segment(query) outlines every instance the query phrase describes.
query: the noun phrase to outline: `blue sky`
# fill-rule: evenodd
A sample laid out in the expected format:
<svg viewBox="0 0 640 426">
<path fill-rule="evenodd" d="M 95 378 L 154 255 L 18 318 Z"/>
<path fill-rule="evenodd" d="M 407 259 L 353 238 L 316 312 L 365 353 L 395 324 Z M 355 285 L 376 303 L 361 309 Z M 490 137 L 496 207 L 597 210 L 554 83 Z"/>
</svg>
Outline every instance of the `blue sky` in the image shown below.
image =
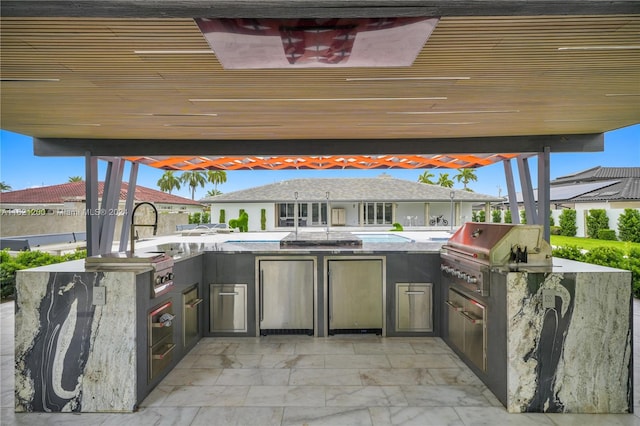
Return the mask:
<svg viewBox="0 0 640 426">
<path fill-rule="evenodd" d="M 70 176 L 84 176 L 84 158 L 37 157 L 33 155 L 32 138 L 3 130 L 0 133 L 0 181 L 10 185 L 15 190 L 39 186 L 66 183 Z M 634 166 L 640 167 L 640 124 L 605 133 L 605 151 L 593 153 L 551 153 L 551 179 L 597 166 L 624 167 Z M 260 185 L 296 178 L 349 177 L 374 177 L 382 174 L 383 170 L 308 170 L 302 171 L 293 170 L 289 171 L 227 171 L 227 183 L 221 185 L 217 188 L 225 193 Z M 468 185 L 476 192 L 493 195 L 506 195 L 506 184 L 503 165 L 500 163 L 475 170 L 479 180 Z M 137 184 L 157 189 L 157 182 L 164 171 L 140 165 Z M 424 170 L 401 170 L 391 169 L 384 172 L 397 178 L 415 181 Z M 213 185 L 209 184 L 204 188 L 197 188 L 196 199 L 203 198 Z M 530 165 L 534 187 L 536 185 L 536 161 L 532 158 Z M 172 193 L 190 198 L 189 188 L 184 186 L 179 190 Z M 432 169 L 437 178 L 440 172 L 449 173 L 451 177 L 456 174 L 456 170 Z M 104 162 L 100 162 L 100 178 L 104 178 Z M 517 169 L 514 161 L 513 170 L 518 185 Z M 129 168 L 127 166 L 124 177 L 128 179 Z M 462 188 L 462 184 L 456 183 L 455 188 Z"/>
</svg>

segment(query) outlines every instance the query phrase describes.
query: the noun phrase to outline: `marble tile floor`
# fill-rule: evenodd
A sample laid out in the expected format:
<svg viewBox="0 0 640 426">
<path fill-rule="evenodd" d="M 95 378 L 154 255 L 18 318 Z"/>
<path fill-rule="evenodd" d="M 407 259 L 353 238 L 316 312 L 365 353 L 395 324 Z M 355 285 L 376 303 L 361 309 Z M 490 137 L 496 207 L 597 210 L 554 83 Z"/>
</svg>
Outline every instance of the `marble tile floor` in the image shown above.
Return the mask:
<svg viewBox="0 0 640 426">
<path fill-rule="evenodd" d="M 14 413 L 14 354 L 14 303 L 2 303 L 0 307 L 0 398 L 0 425 L 9 425 L 309 425 L 492 425 L 581 425 L 640 425 L 640 418 L 635 414 L 601 415 L 547 414 L 509 414 L 493 395 L 439 338 L 382 338 L 375 336 L 338 336 L 316 339 L 305 336 L 271 336 L 260 338 L 204 338 L 142 403 L 137 413 Z M 640 376 L 640 300 L 634 302 L 635 384 Z M 635 411 L 640 411 L 640 387 L 636 385 L 634 393 Z"/>
</svg>

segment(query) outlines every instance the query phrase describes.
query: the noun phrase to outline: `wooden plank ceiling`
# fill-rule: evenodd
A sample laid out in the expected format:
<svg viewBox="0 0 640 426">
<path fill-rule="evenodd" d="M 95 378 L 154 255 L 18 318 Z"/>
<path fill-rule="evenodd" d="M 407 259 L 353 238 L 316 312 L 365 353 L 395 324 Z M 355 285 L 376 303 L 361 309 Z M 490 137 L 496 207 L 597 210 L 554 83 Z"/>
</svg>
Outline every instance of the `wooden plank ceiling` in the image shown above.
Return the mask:
<svg viewBox="0 0 640 426">
<path fill-rule="evenodd" d="M 602 16 L 488 16 L 443 17 L 411 67 L 383 68 L 224 70 L 192 19 L 38 18 L 1 18 L 1 124 L 3 129 L 40 138 L 116 139 L 199 140 L 292 140 L 304 144 L 304 139 L 424 139 L 601 133 L 640 122 L 640 15 Z"/>
</svg>

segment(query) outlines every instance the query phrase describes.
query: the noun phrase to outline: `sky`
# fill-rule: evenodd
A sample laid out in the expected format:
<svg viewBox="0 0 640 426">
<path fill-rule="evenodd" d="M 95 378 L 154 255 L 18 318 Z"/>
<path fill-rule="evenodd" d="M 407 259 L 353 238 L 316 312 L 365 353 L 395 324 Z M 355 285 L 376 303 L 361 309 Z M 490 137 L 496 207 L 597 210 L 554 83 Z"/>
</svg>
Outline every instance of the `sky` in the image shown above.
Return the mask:
<svg viewBox="0 0 640 426">
<path fill-rule="evenodd" d="M 37 157 L 33 155 L 32 138 L 0 129 L 0 180 L 15 190 L 66 183 L 72 175 L 84 177 L 84 157 Z M 583 153 L 551 153 L 550 168 L 551 179 L 585 170 L 596 166 L 617 167 L 640 167 L 640 124 L 605 133 L 605 146 L 603 152 Z M 279 171 L 227 171 L 227 182 L 218 186 L 218 190 L 225 193 L 295 178 L 374 177 L 384 173 L 397 178 L 415 182 L 424 169 L 407 170 L 397 169 L 377 170 L 301 170 Z M 477 193 L 506 196 L 507 190 L 503 163 L 499 163 L 476 169 L 477 182 L 471 182 L 468 186 Z M 138 172 L 137 184 L 158 190 L 157 182 L 163 174 L 163 170 L 141 165 Z M 529 162 L 533 187 L 537 187 L 537 160 L 533 157 Z M 195 195 L 196 200 L 205 197 L 208 190 L 213 189 L 213 184 L 208 184 L 203 188 L 197 188 Z M 450 179 L 456 174 L 456 170 L 446 169 L 429 169 L 437 178 L 440 173 L 449 173 Z M 180 190 L 171 193 L 191 199 L 190 187 L 182 186 Z M 516 191 L 520 191 L 517 166 L 513 160 L 512 167 L 516 184 Z M 99 160 L 99 176 L 102 181 L 105 175 L 106 163 Z M 124 180 L 129 179 L 129 162 L 124 171 Z M 463 185 L 454 180 L 454 188 L 461 189 Z"/>
</svg>

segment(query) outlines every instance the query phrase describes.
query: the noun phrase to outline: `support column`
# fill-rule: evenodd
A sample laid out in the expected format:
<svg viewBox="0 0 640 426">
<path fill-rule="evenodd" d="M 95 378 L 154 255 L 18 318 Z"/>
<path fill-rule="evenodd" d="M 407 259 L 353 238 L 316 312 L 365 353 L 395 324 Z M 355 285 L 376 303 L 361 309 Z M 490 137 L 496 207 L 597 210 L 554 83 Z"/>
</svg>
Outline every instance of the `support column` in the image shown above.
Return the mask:
<svg viewBox="0 0 640 426">
<path fill-rule="evenodd" d="M 537 193 L 538 223 L 543 226 L 543 231 L 544 239 L 548 242 L 550 242 L 550 164 L 550 147 L 544 147 L 543 152 L 538 154 L 538 189 Z"/>
<path fill-rule="evenodd" d="M 92 156 L 88 150 L 85 154 L 85 190 L 86 194 L 85 207 L 87 251 L 87 256 L 93 256 L 99 254 L 99 216 L 95 214 L 98 212 L 98 199 L 97 158 Z"/>
<path fill-rule="evenodd" d="M 492 222 L 491 217 L 491 206 L 490 202 L 486 202 L 485 205 L 485 221 L 486 223 L 490 223 Z"/>
<path fill-rule="evenodd" d="M 527 223 L 532 224 L 537 224 L 538 222 L 537 213 L 535 209 L 535 200 L 532 187 L 530 171 L 527 158 L 521 155 L 517 157 L 517 161 L 524 205 Z"/>
<path fill-rule="evenodd" d="M 520 220 L 518 208 L 517 198 L 510 159 L 504 159 L 503 163 L 505 171 L 505 175 L 507 186 L 509 203 L 509 207 L 511 214 L 513 224 L 519 224 Z"/>
<path fill-rule="evenodd" d="M 122 185 L 122 179 L 124 168 L 124 159 L 116 157 L 108 159 L 109 162 L 102 195 L 102 205 L 100 213 L 100 244 L 99 246 L 100 254 L 110 253 L 112 250 L 113 241 L 115 232 L 115 225 L 117 216 L 120 192 Z"/>
<path fill-rule="evenodd" d="M 424 216 L 425 214 L 424 224 L 425 226 L 429 226 L 430 216 L 430 203 L 426 202 L 424 206 Z"/>
<path fill-rule="evenodd" d="M 131 163 L 130 175 L 128 184 L 127 197 L 125 204 L 125 214 L 123 218 L 120 240 L 119 247 L 119 252 L 126 252 L 129 241 L 130 229 L 132 221 L 132 216 L 134 205 L 136 185 L 137 183 L 137 174 L 139 165 L 136 161 Z"/>
</svg>

